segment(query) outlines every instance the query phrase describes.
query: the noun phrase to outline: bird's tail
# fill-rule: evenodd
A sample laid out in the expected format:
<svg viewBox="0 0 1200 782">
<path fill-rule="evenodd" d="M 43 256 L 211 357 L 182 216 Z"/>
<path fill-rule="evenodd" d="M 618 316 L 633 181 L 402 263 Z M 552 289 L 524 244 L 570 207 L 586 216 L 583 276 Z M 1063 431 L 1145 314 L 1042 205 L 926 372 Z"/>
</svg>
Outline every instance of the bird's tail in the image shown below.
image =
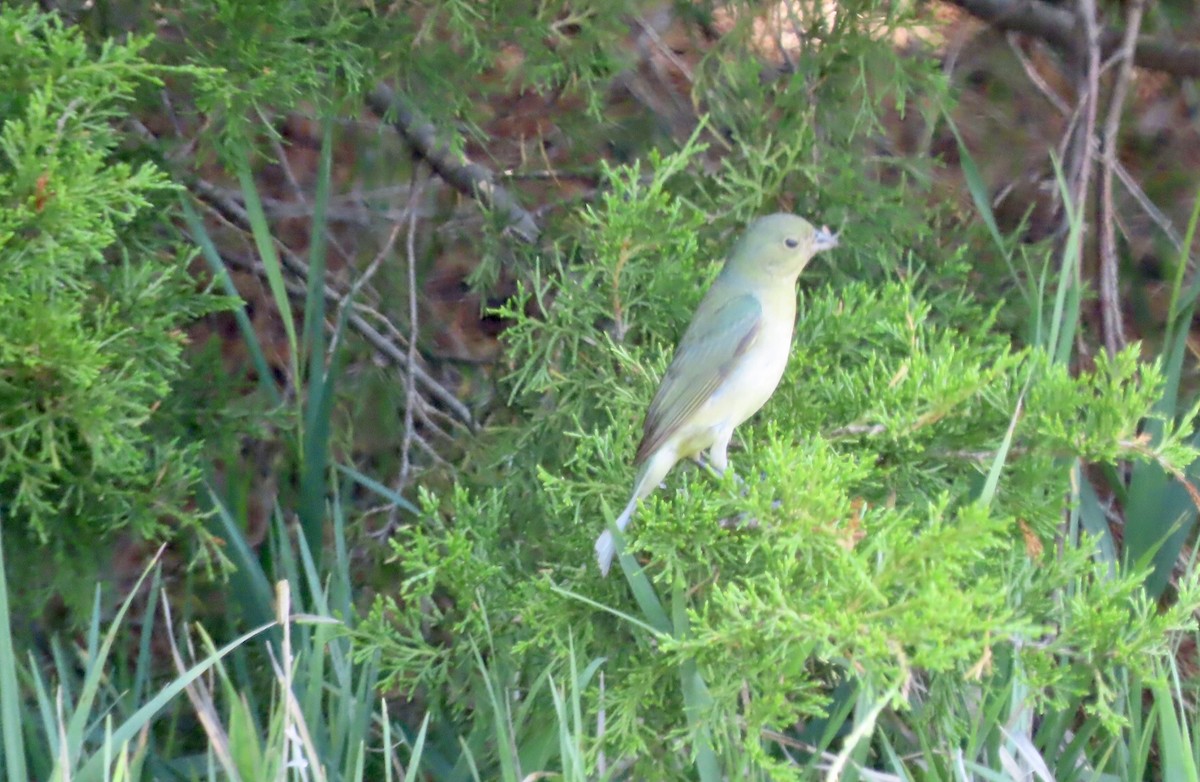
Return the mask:
<svg viewBox="0 0 1200 782">
<path fill-rule="evenodd" d="M 610 529 L 605 529 L 595 541 L 595 552 L 601 574 L 606 576 L 610 568 L 615 555 L 615 539 Z M 636 492 L 615 522 L 616 527 L 623 532 L 628 525 L 637 506 L 638 498 Z"/>
</svg>

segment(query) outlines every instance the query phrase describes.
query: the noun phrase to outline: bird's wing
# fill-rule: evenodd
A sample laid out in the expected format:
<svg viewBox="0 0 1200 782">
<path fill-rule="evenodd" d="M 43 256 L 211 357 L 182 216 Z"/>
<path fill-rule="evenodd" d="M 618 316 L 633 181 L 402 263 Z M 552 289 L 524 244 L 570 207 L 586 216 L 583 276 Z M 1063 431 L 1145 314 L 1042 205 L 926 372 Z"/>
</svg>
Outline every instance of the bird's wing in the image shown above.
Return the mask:
<svg viewBox="0 0 1200 782">
<path fill-rule="evenodd" d="M 703 301 L 681 341 L 646 416 L 642 440 L 634 460 L 635 465 L 643 462 L 669 438 L 710 398 L 757 337 L 761 329 L 762 307 L 756 296 L 744 294 L 709 307 Z"/>
</svg>

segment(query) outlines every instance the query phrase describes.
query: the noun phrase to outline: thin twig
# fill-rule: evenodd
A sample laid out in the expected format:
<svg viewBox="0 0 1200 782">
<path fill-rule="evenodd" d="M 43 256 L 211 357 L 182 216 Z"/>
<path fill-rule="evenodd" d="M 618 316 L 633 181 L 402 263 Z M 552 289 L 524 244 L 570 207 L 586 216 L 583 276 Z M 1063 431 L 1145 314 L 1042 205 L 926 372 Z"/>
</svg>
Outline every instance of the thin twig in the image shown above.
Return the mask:
<svg viewBox="0 0 1200 782">
<path fill-rule="evenodd" d="M 377 330 L 360 315 L 352 311 L 348 317 L 349 323 L 377 350 L 386 357 L 401 366 L 407 367 L 407 354 Z M 465 425 L 472 431 L 476 431 L 477 425 L 466 406 L 425 372 L 418 363 L 415 368 L 417 380 L 424 385 L 431 384 L 430 391 L 459 416 L 458 424 Z M 448 401 L 443 395 L 449 396 Z"/>
<path fill-rule="evenodd" d="M 389 340 L 404 346 L 408 346 L 408 338 L 396 326 L 391 320 L 370 306 L 356 303 L 351 319 L 352 325 L 355 318 L 359 318 L 362 323 L 370 323 L 365 316 L 371 316 L 384 331 L 378 333 L 383 340 Z M 437 433 L 451 440 L 451 435 L 440 427 L 432 418 L 436 418 L 447 423 L 451 427 L 460 426 L 460 422 L 439 407 L 429 405 L 425 403 L 423 398 L 419 394 L 417 399 L 422 402 L 417 411 L 421 417 L 421 421 Z M 453 358 L 454 363 L 465 363 L 462 359 Z"/>
<path fill-rule="evenodd" d="M 559 170 L 551 168 L 536 170 L 527 170 L 523 171 L 516 168 L 510 168 L 500 171 L 497 175 L 507 179 L 520 180 L 552 180 L 556 181 L 565 179 L 574 180 L 599 181 L 603 176 L 600 170 L 592 168 Z"/>
<path fill-rule="evenodd" d="M 869 437 L 881 435 L 887 431 L 886 426 L 879 424 L 870 425 L 868 424 L 850 424 L 830 431 L 826 436 L 829 439 L 838 439 L 847 437 L 862 436 L 867 436 Z"/>
<path fill-rule="evenodd" d="M 1101 162 L 1100 233 L 1099 237 L 1100 263 L 1098 292 L 1104 343 L 1110 355 L 1114 355 L 1125 347 L 1126 342 L 1118 288 L 1118 261 L 1116 243 L 1116 213 L 1113 196 L 1113 176 L 1117 158 L 1117 149 L 1121 118 L 1133 68 L 1133 54 L 1143 14 L 1145 0 L 1132 0 L 1129 9 L 1124 40 L 1117 56 L 1120 60 L 1116 81 L 1113 87 L 1103 132 Z"/>
<path fill-rule="evenodd" d="M 798 740 L 786 734 L 770 729 L 762 729 L 760 733 L 763 737 L 775 742 L 786 752 L 787 748 L 797 749 L 808 754 L 819 754 L 822 760 L 818 768 L 829 768 L 837 759 L 837 755 L 821 749 L 815 745 Z M 864 766 L 856 765 L 855 769 L 862 777 L 870 782 L 900 782 L 901 777 L 872 769 Z"/>
<path fill-rule="evenodd" d="M 326 211 L 327 218 L 342 223 L 352 223 L 359 226 L 372 226 L 381 221 L 407 221 L 407 211 L 402 208 L 373 208 L 366 205 L 365 201 L 373 199 L 393 201 L 400 198 L 407 199 L 408 191 L 407 186 L 378 188 L 342 195 L 330 194 Z M 311 218 L 314 211 L 309 203 L 283 199 L 261 194 L 260 199 L 266 213 L 270 218 L 285 219 L 300 217 Z M 241 199 L 241 190 L 235 187 L 214 186 L 229 198 L 236 200 Z"/>
<path fill-rule="evenodd" d="M 268 137 L 274 154 L 288 184 L 294 195 L 300 203 L 307 207 L 308 201 L 288 160 L 286 151 L 277 133 L 269 133 Z M 264 124 L 269 126 L 270 123 L 264 113 L 260 110 L 259 117 Z"/>
<path fill-rule="evenodd" d="M 392 229 L 382 247 L 338 304 L 337 317 L 332 320 L 334 324 L 342 322 L 347 307 L 355 306 L 359 293 L 374 276 L 382 265 L 385 259 L 390 258 L 401 229 L 404 224 L 400 219 L 393 223 Z M 328 350 L 327 365 L 331 365 L 339 346 L 338 335 L 335 331 L 335 338 L 331 343 Z"/>
<path fill-rule="evenodd" d="M 312 218 L 312 210 L 304 191 L 299 182 L 291 165 L 287 152 L 276 133 L 268 134 L 271 146 L 293 195 L 306 211 L 302 216 Z M 327 239 L 331 245 L 343 258 L 347 259 L 351 257 L 335 235 L 331 232 L 327 232 Z M 270 120 L 260 108 L 258 112 L 260 120 L 266 125 L 270 127 Z"/>
<path fill-rule="evenodd" d="M 434 397 L 457 416 L 458 422 L 474 432 L 476 424 L 470 411 L 462 402 L 428 373 L 418 362 L 413 368 L 418 381 L 427 393 Z M 223 212 L 240 230 L 246 230 L 249 225 L 248 216 L 240 204 L 221 193 L 219 189 L 202 180 L 197 180 L 191 184 L 214 211 Z M 402 366 L 407 368 L 408 355 L 380 333 L 355 312 L 351 311 L 347 320 L 364 338 L 388 358 Z M 281 260 L 286 269 L 300 280 L 307 280 L 307 265 L 291 249 L 276 241 Z M 326 284 L 325 289 L 326 297 L 339 304 L 346 295 Z"/>
<path fill-rule="evenodd" d="M 233 760 L 230 740 L 212 697 L 211 690 L 205 689 L 199 681 L 194 681 L 183 688 L 205 733 L 213 753 L 224 768 L 230 769 L 235 768 Z M 170 606 L 170 601 L 164 588 L 160 597 L 171 659 L 181 677 L 188 669 L 176 640 Z"/>
<path fill-rule="evenodd" d="M 1182 253 L 1183 247 L 1183 240 L 1168 216 L 1163 213 L 1151 200 L 1129 171 L 1119 160 L 1114 160 L 1113 169 L 1121 183 L 1142 209 L 1163 232 L 1171 243 L 1177 252 Z"/>
<path fill-rule="evenodd" d="M 1182 239 L 1169 217 L 1160 210 L 1150 199 L 1143 189 L 1119 159 L 1113 158 L 1112 169 L 1128 194 L 1133 198 L 1142 210 L 1164 234 L 1177 252 L 1182 252 Z M 1070 118 L 1073 112 L 1065 100 L 1041 75 L 1015 40 L 1016 33 L 1008 33 L 1007 38 L 1011 49 L 1021 65 L 1028 79 L 1062 116 Z"/>
<path fill-rule="evenodd" d="M 414 399 L 416 412 L 427 429 L 447 440 L 454 440 L 453 436 L 433 421 L 431 415 L 435 415 L 453 426 L 463 427 L 464 423 L 451 416 L 439 408 L 431 405 L 418 394 Z M 371 333 L 363 333 L 364 338 L 381 353 L 404 355 L 394 342 L 389 342 L 388 338 L 372 330 Z M 435 464 L 445 467 L 449 464 L 419 432 L 414 437 L 414 442 Z M 245 262 L 235 257 L 225 259 L 230 266 L 242 269 L 265 279 L 265 268 L 261 261 Z M 284 279 L 285 289 L 291 299 L 301 303 L 306 300 L 307 290 L 305 284 L 291 279 Z M 348 316 L 348 321 L 353 325 L 358 318 L 363 326 L 360 330 L 372 328 L 358 314 L 352 311 Z M 345 300 L 338 302 L 340 308 L 345 304 Z M 392 360 L 403 368 L 403 362 Z M 403 343 L 407 344 L 407 340 L 399 339 Z"/>
<path fill-rule="evenodd" d="M 209 125 L 211 120 L 206 118 L 198 131 L 192 134 L 187 133 L 175 109 L 170 90 L 164 89 L 160 91 L 160 98 L 166 114 L 172 125 L 177 139 L 184 141 L 178 148 L 164 152 L 167 159 L 177 164 L 183 161 L 189 161 L 194 159 L 195 150 Z M 157 141 L 157 137 L 144 125 L 140 121 L 133 119 L 140 135 Z"/>
<path fill-rule="evenodd" d="M 663 40 L 657 29 L 642 16 L 639 14 L 634 17 L 634 20 L 643 33 L 655 46 L 659 51 L 684 77 L 690 84 L 694 84 L 695 78 L 691 69 Z M 666 21 L 669 26 L 670 18 Z"/>
<path fill-rule="evenodd" d="M 402 490 L 408 483 L 412 467 L 410 450 L 413 436 L 414 424 L 415 374 L 410 370 L 416 363 L 416 347 L 418 339 L 418 318 L 415 239 L 417 223 L 416 214 L 416 205 L 420 197 L 422 188 L 418 187 L 416 181 L 418 168 L 414 163 L 413 180 L 410 194 L 408 231 L 406 245 L 408 297 L 409 303 L 409 328 L 408 365 L 409 369 L 406 373 L 406 401 L 404 415 L 404 431 L 401 448 L 401 464 L 397 490 Z"/>
<path fill-rule="evenodd" d="M 396 221 L 396 230 L 368 268 L 346 294 L 341 294 L 332 284 L 325 283 L 325 297 L 339 306 L 339 315 L 348 305 L 351 309 L 346 320 L 385 358 L 403 368 L 407 367 L 411 353 L 403 352 L 395 343 L 372 326 L 359 312 L 366 312 L 383 324 L 395 341 L 405 345 L 409 342 L 390 320 L 369 306 L 357 301 L 358 294 L 388 256 L 402 222 Z M 414 362 L 413 375 L 428 392 L 442 402 L 445 408 L 431 405 L 419 394 L 410 402 L 428 431 L 449 440 L 454 438 L 432 418 L 436 417 L 453 427 L 463 427 L 472 432 L 478 426 L 466 406 L 427 373 L 418 362 Z M 249 225 L 248 216 L 236 195 L 199 178 L 192 183 L 206 212 L 245 240 Z M 301 280 L 307 280 L 307 265 L 289 249 L 276 239 L 275 243 L 286 268 Z M 447 466 L 447 462 L 422 435 L 414 435 L 414 442 L 435 465 Z M 225 257 L 226 262 L 265 279 L 265 268 L 260 261 L 242 263 L 237 257 Z M 289 279 L 284 281 L 288 295 L 299 302 L 306 301 L 307 283 L 298 283 Z M 141 121 L 130 119 L 131 127 L 145 140 L 154 142 L 158 139 Z M 247 257 L 254 257 L 253 245 L 247 240 Z M 380 190 L 379 195 L 391 195 L 391 190 Z"/>
<path fill-rule="evenodd" d="M 1072 111 L 1066 102 L 1050 85 L 1041 75 L 1034 64 L 1025 53 L 1017 41 L 1015 33 L 1009 32 L 1006 36 L 1006 40 L 1012 52 L 1017 59 L 1027 77 L 1044 97 L 1064 116 L 1069 116 Z"/>
<path fill-rule="evenodd" d="M 614 88 L 622 89 L 659 119 L 673 137 L 681 141 L 691 134 L 697 122 L 695 96 L 689 93 L 688 100 L 684 100 L 667 75 L 662 59 L 667 60 L 690 84 L 694 83 L 694 72 L 662 41 L 661 32 L 669 28 L 676 16 L 670 4 L 665 4 L 648 19 L 642 16 L 635 17 L 630 25 L 642 31 L 634 40 L 638 58 L 612 80 Z M 713 134 L 712 140 L 723 145 L 727 144 L 719 134 Z M 655 50 L 662 54 L 662 58 L 653 56 Z"/>
<path fill-rule="evenodd" d="M 1100 63 L 1099 33 L 1095 0 L 1077 0 L 1078 17 L 1082 31 L 1082 38 L 1076 49 L 1079 70 L 1077 78 L 1082 121 L 1072 141 L 1070 167 L 1071 197 L 1076 209 L 1082 212 L 1088 199 L 1092 168 L 1094 141 L 1098 110 Z M 1079 242 L 1079 260 L 1081 269 L 1083 242 Z"/>
<path fill-rule="evenodd" d="M 772 25 L 773 38 L 784 67 L 790 73 L 796 73 L 796 64 L 788 51 L 783 38 L 785 12 L 795 31 L 795 15 L 791 0 L 786 0 L 776 6 L 775 10 L 777 17 Z M 797 35 L 798 42 L 805 39 L 801 36 Z"/>
<path fill-rule="evenodd" d="M 339 306 L 339 313 L 347 306 L 352 307 L 346 321 L 388 360 L 404 368 L 407 355 L 395 343 L 407 346 L 409 340 L 387 317 L 373 308 L 357 301 L 358 291 L 389 256 L 391 247 L 404 223 L 398 222 L 388 242 L 350 291 L 344 294 L 328 284 L 325 289 L 326 298 Z M 433 415 L 453 426 L 465 426 L 471 432 L 477 427 L 468 409 L 422 369 L 419 360 L 416 367 L 416 377 L 429 392 L 443 402 L 455 417 L 440 408 L 426 404 L 424 399 L 418 396 L 418 411 L 423 422 L 433 431 L 447 439 L 453 439 L 449 433 L 431 419 Z M 224 210 L 209 201 L 202 201 L 214 217 L 235 231 L 244 231 L 245 227 L 235 219 L 241 207 L 234 201 L 226 202 Z M 289 271 L 299 265 L 298 278 L 306 280 L 306 266 L 284 246 L 277 245 Z M 260 262 L 243 264 L 235 258 L 228 258 L 229 263 L 242 267 L 260 277 L 265 277 L 265 269 Z M 305 286 L 284 281 L 289 294 L 301 302 L 305 300 Z M 386 336 L 369 323 L 361 313 L 365 313 L 375 318 L 387 332 Z M 211 195 L 219 199 L 215 187 Z M 209 187 L 205 182 L 201 189 Z"/>
</svg>

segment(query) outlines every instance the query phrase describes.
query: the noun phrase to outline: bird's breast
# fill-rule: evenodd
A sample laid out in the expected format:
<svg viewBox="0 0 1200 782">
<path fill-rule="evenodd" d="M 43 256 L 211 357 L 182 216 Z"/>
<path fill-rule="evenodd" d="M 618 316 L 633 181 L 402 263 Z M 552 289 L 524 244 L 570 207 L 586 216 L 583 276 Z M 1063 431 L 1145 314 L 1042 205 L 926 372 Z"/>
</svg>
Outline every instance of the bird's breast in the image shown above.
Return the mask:
<svg viewBox="0 0 1200 782">
<path fill-rule="evenodd" d="M 729 374 L 713 395 L 710 404 L 724 413 L 729 426 L 737 427 L 761 408 L 775 391 L 785 370 L 789 356 L 793 326 L 791 319 L 765 324 L 759 336 L 734 365 Z"/>
</svg>

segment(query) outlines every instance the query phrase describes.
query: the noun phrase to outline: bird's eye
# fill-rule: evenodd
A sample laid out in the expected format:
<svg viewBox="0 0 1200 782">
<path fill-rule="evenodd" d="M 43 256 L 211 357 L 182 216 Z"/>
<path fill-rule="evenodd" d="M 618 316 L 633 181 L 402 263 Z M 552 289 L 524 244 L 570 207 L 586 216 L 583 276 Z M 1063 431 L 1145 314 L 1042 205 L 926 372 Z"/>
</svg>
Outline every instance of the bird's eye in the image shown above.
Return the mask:
<svg viewBox="0 0 1200 782">
<path fill-rule="evenodd" d="M 787 247 L 793 249 L 797 248 L 799 244 L 799 240 L 794 238 L 787 238 L 783 241 Z"/>
</svg>

